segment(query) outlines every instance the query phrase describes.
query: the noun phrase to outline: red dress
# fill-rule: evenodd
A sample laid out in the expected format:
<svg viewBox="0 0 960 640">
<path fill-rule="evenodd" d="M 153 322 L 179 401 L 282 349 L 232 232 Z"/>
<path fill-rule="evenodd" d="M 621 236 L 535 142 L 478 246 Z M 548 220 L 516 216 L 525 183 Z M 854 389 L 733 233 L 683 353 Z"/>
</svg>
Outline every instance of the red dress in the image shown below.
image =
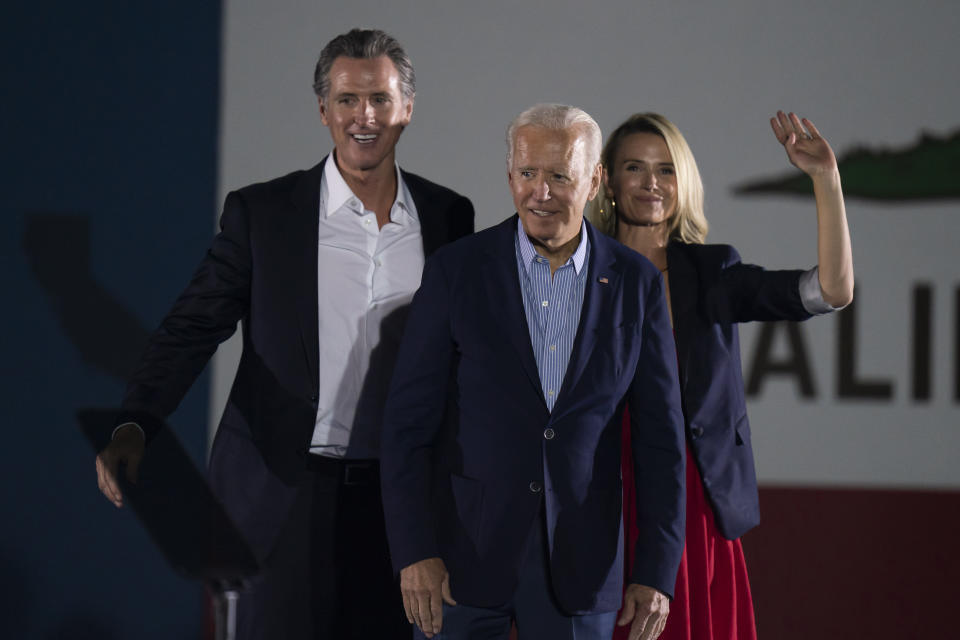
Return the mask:
<svg viewBox="0 0 960 640">
<path fill-rule="evenodd" d="M 687 501 L 685 546 L 678 572 L 674 596 L 666 626 L 659 640 L 756 640 L 756 628 L 751 594 L 741 542 L 724 538 L 716 528 L 713 512 L 705 495 L 700 474 L 688 444 L 686 471 Z M 636 501 L 630 441 L 629 414 L 625 412 L 623 426 L 623 444 L 622 467 L 624 490 L 624 504 L 623 513 L 626 544 L 625 565 L 628 579 L 633 564 L 635 544 L 638 534 L 636 523 Z M 614 640 L 626 640 L 630 629 L 629 625 L 615 628 Z"/>
</svg>

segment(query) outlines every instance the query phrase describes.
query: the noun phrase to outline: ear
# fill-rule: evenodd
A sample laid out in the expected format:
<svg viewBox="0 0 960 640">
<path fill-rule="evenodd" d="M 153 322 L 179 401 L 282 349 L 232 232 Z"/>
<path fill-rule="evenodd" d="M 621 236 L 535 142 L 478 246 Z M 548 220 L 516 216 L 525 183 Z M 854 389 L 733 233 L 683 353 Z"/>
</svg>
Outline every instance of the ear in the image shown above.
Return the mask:
<svg viewBox="0 0 960 640">
<path fill-rule="evenodd" d="M 326 107 L 324 101 L 322 97 L 318 96 L 318 101 L 319 111 L 321 118 L 322 122 L 325 126 L 329 126 Z"/>
<path fill-rule="evenodd" d="M 595 198 L 599 190 L 602 179 L 603 169 L 602 171 L 602 166 L 599 162 L 595 167 L 591 177 L 590 194 L 588 199 L 591 200 Z"/>
<path fill-rule="evenodd" d="M 408 99 L 403 97 L 403 114 L 401 118 L 401 124 L 405 127 L 409 125 L 411 121 L 415 98 L 412 96 Z"/>
<path fill-rule="evenodd" d="M 602 169 L 602 177 L 603 185 L 607 193 L 611 192 L 610 191 L 610 177 L 607 170 L 604 166 Z"/>
</svg>

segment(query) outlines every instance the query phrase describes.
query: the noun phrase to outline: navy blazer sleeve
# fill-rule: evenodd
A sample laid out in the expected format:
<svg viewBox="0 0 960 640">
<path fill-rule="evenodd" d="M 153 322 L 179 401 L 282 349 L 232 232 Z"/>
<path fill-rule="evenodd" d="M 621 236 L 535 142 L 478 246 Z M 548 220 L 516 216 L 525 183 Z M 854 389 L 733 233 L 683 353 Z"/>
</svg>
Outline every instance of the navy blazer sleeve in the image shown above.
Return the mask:
<svg viewBox="0 0 960 640">
<path fill-rule="evenodd" d="M 672 594 L 684 543 L 685 520 L 685 449 L 676 354 L 663 288 L 663 280 L 658 276 L 656 285 L 651 287 L 646 299 L 641 330 L 642 348 L 629 393 L 632 450 L 636 485 L 638 537 L 631 582 L 653 587 L 667 594 Z"/>
<path fill-rule="evenodd" d="M 388 417 L 381 437 L 381 475 L 384 509 L 392 561 L 396 571 L 420 560 L 440 555 L 436 534 L 436 522 L 429 498 L 434 442 L 443 424 L 448 397 L 444 392 L 452 375 L 455 347 L 450 326 L 450 297 L 449 284 L 440 262 L 445 252 L 441 252 L 426 261 L 420 288 L 413 299 L 398 357 L 385 413 Z"/>
<path fill-rule="evenodd" d="M 708 314 L 716 320 L 723 322 L 772 321 L 779 320 L 804 320 L 812 316 L 804 307 L 799 293 L 799 282 L 802 270 L 767 270 L 760 266 L 743 263 L 739 254 L 734 247 L 727 245 L 704 245 L 700 254 L 702 262 L 698 270 L 702 275 L 714 272 L 717 276 L 701 275 L 710 278 L 705 293 L 705 301 Z M 709 269 L 710 263 L 719 264 L 720 269 Z"/>
</svg>

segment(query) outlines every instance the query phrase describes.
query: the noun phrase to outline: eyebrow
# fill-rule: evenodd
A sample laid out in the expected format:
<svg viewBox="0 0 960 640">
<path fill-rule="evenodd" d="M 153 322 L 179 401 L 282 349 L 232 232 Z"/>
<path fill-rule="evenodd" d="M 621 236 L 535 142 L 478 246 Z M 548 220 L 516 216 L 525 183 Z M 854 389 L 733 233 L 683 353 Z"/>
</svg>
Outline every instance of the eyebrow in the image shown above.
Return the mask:
<svg viewBox="0 0 960 640">
<path fill-rule="evenodd" d="M 622 161 L 624 163 L 635 163 L 646 164 L 646 161 L 638 159 L 627 158 Z M 660 162 L 654 163 L 660 166 L 674 166 L 674 163 L 671 161 L 667 161 L 665 162 Z"/>
</svg>

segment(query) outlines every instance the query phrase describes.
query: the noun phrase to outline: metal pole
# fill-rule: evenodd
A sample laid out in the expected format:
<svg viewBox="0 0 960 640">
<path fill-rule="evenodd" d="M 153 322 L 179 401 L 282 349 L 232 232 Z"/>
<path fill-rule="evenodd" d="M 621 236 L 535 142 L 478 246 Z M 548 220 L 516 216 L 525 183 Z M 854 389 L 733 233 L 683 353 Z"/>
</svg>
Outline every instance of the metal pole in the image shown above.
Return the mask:
<svg viewBox="0 0 960 640">
<path fill-rule="evenodd" d="M 236 610 L 239 591 L 233 589 L 227 588 L 221 591 L 216 589 L 214 597 L 215 607 L 215 636 L 216 640 L 235 640 L 236 634 Z"/>
</svg>

